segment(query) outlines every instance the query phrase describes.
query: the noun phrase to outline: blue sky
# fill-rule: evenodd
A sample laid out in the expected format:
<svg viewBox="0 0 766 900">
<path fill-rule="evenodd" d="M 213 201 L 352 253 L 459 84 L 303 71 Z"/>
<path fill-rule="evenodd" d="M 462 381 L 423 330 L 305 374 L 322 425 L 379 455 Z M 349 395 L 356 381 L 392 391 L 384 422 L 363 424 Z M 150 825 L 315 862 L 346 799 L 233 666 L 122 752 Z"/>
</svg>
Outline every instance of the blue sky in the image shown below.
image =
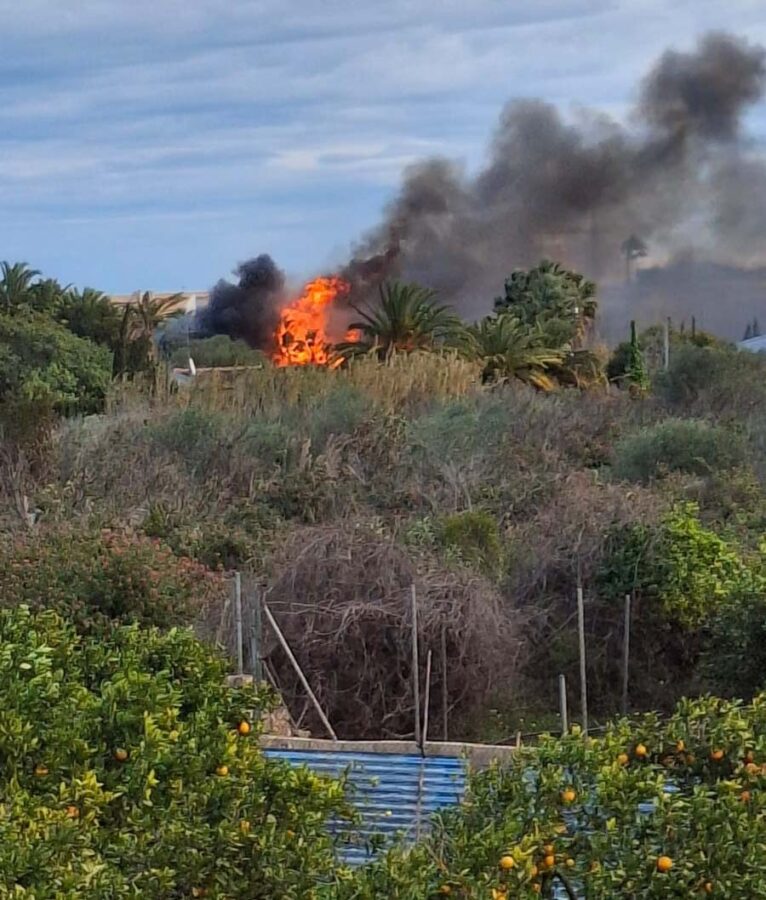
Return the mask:
<svg viewBox="0 0 766 900">
<path fill-rule="evenodd" d="M 478 167 L 500 108 L 511 97 L 540 96 L 567 109 L 586 103 L 621 117 L 628 112 L 640 76 L 667 45 L 688 49 L 700 32 L 719 27 L 766 44 L 766 7 L 763 0 L 403 0 L 342 2 L 301 0 L 0 0 L 4 39 L 0 75 L 0 259 L 25 260 L 63 281 L 110 291 L 205 289 L 245 258 L 267 251 L 296 279 L 344 261 L 354 241 L 377 221 L 383 205 L 395 193 L 402 167 L 426 155 L 444 154 Z M 759 110 L 752 121 L 757 132 L 766 133 Z"/>
</svg>

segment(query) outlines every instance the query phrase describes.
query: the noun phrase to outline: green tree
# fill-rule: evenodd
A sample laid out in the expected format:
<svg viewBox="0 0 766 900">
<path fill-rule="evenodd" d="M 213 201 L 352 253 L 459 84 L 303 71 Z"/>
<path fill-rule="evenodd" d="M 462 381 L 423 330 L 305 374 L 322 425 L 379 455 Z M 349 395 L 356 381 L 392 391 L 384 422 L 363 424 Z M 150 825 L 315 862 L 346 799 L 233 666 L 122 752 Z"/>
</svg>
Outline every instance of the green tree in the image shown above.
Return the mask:
<svg viewBox="0 0 766 900">
<path fill-rule="evenodd" d="M 376 352 L 382 360 L 397 352 L 410 352 L 418 350 L 433 350 L 442 347 L 459 345 L 465 334 L 464 326 L 458 317 L 446 306 L 436 303 L 435 292 L 417 285 L 398 282 L 390 282 L 380 286 L 379 303 L 375 306 L 353 306 L 355 312 L 360 316 L 359 320 L 352 323 L 349 328 L 359 333 L 359 340 L 340 344 L 336 347 L 337 353 L 346 358 L 363 353 Z"/>
<path fill-rule="evenodd" d="M 310 898 L 334 877 L 336 865 L 327 820 L 343 820 L 346 810 L 342 784 L 264 757 L 257 741 L 262 713 L 274 703 L 269 691 L 255 687 L 232 688 L 226 684 L 227 661 L 183 628 L 167 632 L 124 625 L 106 634 L 83 636 L 49 610 L 36 614 L 20 607 L 0 612 L 0 705 L 11 728 L 0 741 L 0 783 L 5 809 L 0 821 L 0 895 L 8 897 L 162 900 L 197 897 L 258 898 Z"/>
<path fill-rule="evenodd" d="M 642 393 L 648 390 L 650 383 L 642 349 L 638 340 L 635 321 L 631 321 L 630 327 L 631 331 L 626 373 L 626 378 L 630 385 L 631 389 L 637 392 Z"/>
<path fill-rule="evenodd" d="M 644 241 L 635 235 L 632 235 L 621 244 L 621 249 L 626 261 L 626 281 L 630 282 L 632 278 L 633 263 L 637 260 L 647 256 L 648 249 Z"/>
<path fill-rule="evenodd" d="M 468 329 L 470 354 L 483 362 L 483 380 L 490 381 L 515 379 L 546 391 L 552 390 L 556 385 L 550 370 L 564 361 L 564 352 L 545 345 L 546 336 L 540 328 L 524 326 L 516 317 L 508 313 L 495 316 L 488 316 Z"/>
<path fill-rule="evenodd" d="M 543 260 L 538 266 L 528 270 L 515 270 L 506 281 L 504 295 L 495 300 L 495 310 L 499 313 L 509 312 L 527 327 L 540 327 L 545 334 L 547 346 L 557 348 L 572 345 L 583 337 L 589 324 L 595 317 L 597 309 L 596 285 L 580 274 L 566 269 L 554 262 Z"/>
<path fill-rule="evenodd" d="M 11 313 L 30 302 L 32 295 L 32 289 L 41 272 L 30 268 L 28 264 L 24 262 L 12 264 L 4 260 L 0 265 L 0 305 L 5 313 Z"/>
<path fill-rule="evenodd" d="M 58 308 L 57 317 L 73 334 L 107 347 L 114 352 L 118 348 L 121 316 L 118 309 L 105 294 L 95 289 L 87 287 L 83 291 L 71 290 L 66 292 Z"/>
<path fill-rule="evenodd" d="M 101 409 L 111 379 L 112 357 L 109 351 L 71 333 L 61 325 L 42 315 L 29 314 L 24 316 L 0 316 L 0 400 L 19 398 L 50 401 L 57 411 L 65 413 L 92 413 Z"/>
</svg>

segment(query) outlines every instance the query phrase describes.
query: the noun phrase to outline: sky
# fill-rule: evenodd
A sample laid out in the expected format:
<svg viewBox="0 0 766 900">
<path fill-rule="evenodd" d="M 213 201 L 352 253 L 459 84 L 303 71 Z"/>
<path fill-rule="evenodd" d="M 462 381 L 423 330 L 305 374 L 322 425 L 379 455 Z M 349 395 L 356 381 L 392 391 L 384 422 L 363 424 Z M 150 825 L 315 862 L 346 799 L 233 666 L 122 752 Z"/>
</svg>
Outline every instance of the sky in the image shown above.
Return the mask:
<svg viewBox="0 0 766 900">
<path fill-rule="evenodd" d="M 478 168 L 504 102 L 521 97 L 540 97 L 568 110 L 590 105 L 619 118 L 628 117 L 641 76 L 665 48 L 690 49 L 701 32 L 720 28 L 766 44 L 766 4 L 758 0 L 369 0 L 0 0 L 3 39 L 0 77 L 0 259 L 22 260 L 65 283 L 94 286 L 107 292 L 205 290 L 245 259 L 267 251 L 295 281 L 344 263 L 356 241 L 378 221 L 386 202 L 394 196 L 404 167 L 426 156 L 444 155 Z M 753 129 L 766 136 L 766 109 L 753 112 Z"/>
</svg>

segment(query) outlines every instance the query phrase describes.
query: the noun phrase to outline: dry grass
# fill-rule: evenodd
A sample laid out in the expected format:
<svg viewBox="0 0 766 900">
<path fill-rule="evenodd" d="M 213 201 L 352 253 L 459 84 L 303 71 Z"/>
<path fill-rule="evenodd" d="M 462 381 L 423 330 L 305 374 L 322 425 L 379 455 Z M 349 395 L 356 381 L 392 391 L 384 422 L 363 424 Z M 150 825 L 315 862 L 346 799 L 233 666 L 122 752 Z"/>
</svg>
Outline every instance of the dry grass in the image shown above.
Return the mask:
<svg viewBox="0 0 766 900">
<path fill-rule="evenodd" d="M 514 625 L 506 617 L 498 591 L 484 579 L 465 570 L 447 569 L 427 559 L 414 560 L 399 544 L 359 523 L 336 527 L 296 529 L 273 560 L 274 575 L 265 596 L 336 730 L 345 737 L 402 736 L 412 735 L 413 717 L 411 647 L 411 585 L 415 585 L 418 605 L 421 685 L 425 677 L 426 655 L 429 648 L 433 651 L 432 723 L 442 703 L 441 630 L 445 632 L 448 660 L 448 698 L 454 730 L 459 728 L 460 719 L 480 706 L 499 683 L 512 684 L 518 651 Z M 319 730 L 300 684 L 282 651 L 272 643 L 268 659 L 295 718 Z"/>
</svg>

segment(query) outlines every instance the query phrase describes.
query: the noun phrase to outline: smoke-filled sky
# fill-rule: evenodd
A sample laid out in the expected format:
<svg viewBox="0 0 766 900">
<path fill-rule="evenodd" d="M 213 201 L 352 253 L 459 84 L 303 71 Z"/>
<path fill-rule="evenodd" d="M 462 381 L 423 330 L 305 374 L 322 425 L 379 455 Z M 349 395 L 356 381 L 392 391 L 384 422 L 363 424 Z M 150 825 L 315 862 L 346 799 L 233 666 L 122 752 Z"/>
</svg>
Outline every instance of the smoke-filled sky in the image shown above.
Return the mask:
<svg viewBox="0 0 766 900">
<path fill-rule="evenodd" d="M 668 46 L 692 51 L 700 34 L 719 28 L 766 45 L 766 8 L 761 0 L 511 0 L 359 2 L 247 0 L 78 0 L 0 0 L 4 36 L 0 69 L 0 259 L 23 259 L 66 282 L 95 285 L 108 291 L 206 289 L 240 260 L 268 251 L 291 276 L 299 277 L 346 262 L 352 244 L 380 223 L 384 207 L 397 195 L 404 166 L 436 154 L 460 161 L 472 174 L 485 166 L 502 107 L 512 98 L 540 98 L 579 120 L 584 105 L 626 120 L 638 100 L 640 80 Z M 766 137 L 766 108 L 757 105 L 746 112 L 747 142 Z"/>
</svg>

